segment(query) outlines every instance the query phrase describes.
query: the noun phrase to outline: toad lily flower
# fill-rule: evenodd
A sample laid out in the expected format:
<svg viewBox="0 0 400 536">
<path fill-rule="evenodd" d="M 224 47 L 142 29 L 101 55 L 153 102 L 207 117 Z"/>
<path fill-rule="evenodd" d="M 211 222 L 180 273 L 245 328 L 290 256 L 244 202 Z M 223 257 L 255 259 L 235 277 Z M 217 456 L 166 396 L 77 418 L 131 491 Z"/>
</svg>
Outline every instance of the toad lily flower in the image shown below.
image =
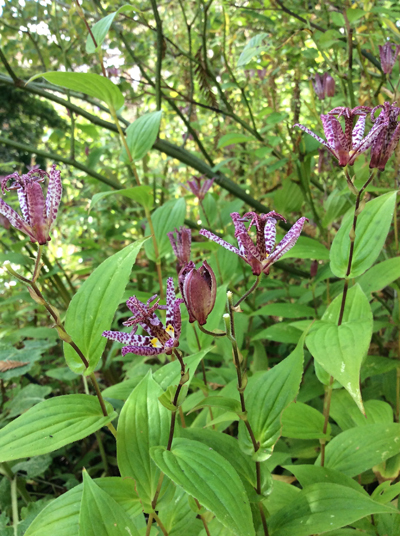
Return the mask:
<svg viewBox="0 0 400 536">
<path fill-rule="evenodd" d="M 276 225 L 278 220 L 286 222 L 285 218 L 279 214 L 273 211 L 266 214 L 257 215 L 256 213 L 252 212 L 247 213 L 241 218 L 238 213 L 232 213 L 231 215 L 235 228 L 235 237 L 238 242 L 239 249 L 205 229 L 200 230 L 200 234 L 212 240 L 232 252 L 237 254 L 252 267 L 253 274 L 258 276 L 263 273 L 268 275 L 271 265 L 277 261 L 288 251 L 293 247 L 299 237 L 304 224 L 308 219 L 303 217 L 298 220 L 274 249 L 276 238 Z M 256 244 L 254 244 L 249 234 L 253 224 L 256 228 Z M 244 223 L 250 221 L 249 227 L 247 230 Z"/>
<path fill-rule="evenodd" d="M 23 218 L 0 198 L 0 214 L 6 217 L 12 226 L 29 236 L 32 242 L 38 242 L 41 246 L 50 241 L 50 232 L 55 222 L 62 193 L 62 187 L 60 171 L 56 170 L 56 166 L 54 163 L 49 174 L 45 171 L 38 169 L 33 169 L 26 174 L 21 176 L 16 172 L 3 178 L 1 182 L 1 188 L 4 196 L 5 191 L 17 190 L 18 197 Z M 49 177 L 47 195 L 45 201 L 40 183 L 44 181 L 46 177 Z M 6 185 L 10 180 L 15 181 L 9 186 Z"/>
<path fill-rule="evenodd" d="M 173 232 L 166 233 L 169 239 L 174 253 L 177 258 L 177 268 L 178 274 L 183 267 L 190 262 L 191 248 L 191 230 L 182 226 L 181 226 L 179 232 L 175 227 L 176 239 Z"/>
<path fill-rule="evenodd" d="M 384 126 L 383 124 L 371 129 L 367 136 L 363 139 L 365 128 L 366 116 L 372 109 L 368 107 L 360 106 L 353 109 L 343 107 L 339 107 L 332 110 L 326 115 L 320 115 L 326 138 L 326 142 L 312 131 L 303 125 L 299 124 L 295 125 L 316 139 L 328 149 L 334 157 L 338 160 L 339 166 L 344 167 L 348 165 L 353 165 L 357 157 L 371 146 L 381 130 Z M 344 132 L 339 121 L 335 116 L 344 118 L 345 125 Z M 353 123 L 354 117 L 358 115 L 360 116 L 353 128 Z"/>
<path fill-rule="evenodd" d="M 104 331 L 102 335 L 110 340 L 121 342 L 126 345 L 122 349 L 121 353 L 123 357 L 128 353 L 144 356 L 158 355 L 162 353 L 171 354 L 174 348 L 179 345 L 179 339 L 181 332 L 181 321 L 180 304 L 183 303 L 183 299 L 177 299 L 175 295 L 173 279 L 169 278 L 167 282 L 167 306 L 159 305 L 159 299 L 152 306 L 151 304 L 157 297 L 157 295 L 152 296 L 145 304 L 140 301 L 134 296 L 128 299 L 126 304 L 134 315 L 123 324 L 126 326 L 133 326 L 131 333 L 120 332 L 116 331 Z M 161 309 L 166 310 L 166 327 L 155 314 L 156 309 Z M 139 324 L 149 335 L 135 335 Z"/>
<path fill-rule="evenodd" d="M 385 74 L 391 74 L 392 70 L 397 58 L 400 51 L 400 45 L 392 45 L 391 43 L 386 43 L 382 46 L 379 46 L 381 65 L 382 69 Z M 392 48 L 394 46 L 394 52 Z"/>
<path fill-rule="evenodd" d="M 396 103 L 391 104 L 386 102 L 382 105 L 376 106 L 371 112 L 371 118 L 374 124 L 371 130 L 376 129 L 378 130 L 378 134 L 375 138 L 371 150 L 371 158 L 369 166 L 371 168 L 377 168 L 382 171 L 383 171 L 391 155 L 394 151 L 400 139 L 400 124 L 397 119 L 400 114 L 400 108 L 395 106 Z M 375 120 L 375 111 L 381 109 L 379 116 Z"/>
<path fill-rule="evenodd" d="M 214 179 L 204 179 L 204 176 L 200 177 L 196 177 L 194 176 L 192 181 L 187 181 L 188 189 L 190 189 L 193 194 L 201 201 L 203 200 L 206 194 L 213 184 Z"/>
<path fill-rule="evenodd" d="M 335 82 L 332 76 L 326 71 L 323 75 L 315 74 L 315 81 L 312 82 L 315 92 L 320 100 L 324 100 L 326 96 L 333 97 L 335 93 Z"/>
</svg>

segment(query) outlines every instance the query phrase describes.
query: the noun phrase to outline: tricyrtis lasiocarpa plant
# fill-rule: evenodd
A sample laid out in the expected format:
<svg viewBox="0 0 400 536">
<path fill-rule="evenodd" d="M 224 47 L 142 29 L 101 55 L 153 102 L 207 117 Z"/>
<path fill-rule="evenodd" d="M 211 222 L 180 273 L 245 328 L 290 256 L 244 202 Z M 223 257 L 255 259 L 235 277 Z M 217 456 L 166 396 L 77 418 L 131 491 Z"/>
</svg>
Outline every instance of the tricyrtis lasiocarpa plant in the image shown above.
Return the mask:
<svg viewBox="0 0 400 536">
<path fill-rule="evenodd" d="M 308 347 L 316 360 L 329 374 L 326 381 L 324 433 L 327 433 L 333 383 L 335 379 L 347 390 L 360 409 L 365 414 L 360 388 L 360 371 L 363 360 L 369 348 L 372 332 L 372 314 L 367 298 L 358 285 L 349 288 L 351 280 L 365 273 L 377 259 L 384 244 L 396 209 L 397 191 L 389 192 L 366 203 L 363 194 L 374 178 L 376 170 L 384 171 L 390 157 L 396 149 L 400 136 L 400 124 L 398 120 L 400 109 L 395 105 L 387 102 L 372 108 L 364 106 L 352 109 L 346 108 L 336 108 L 321 117 L 327 141 L 325 141 L 302 125 L 296 125 L 322 143 L 338 161 L 343 170 L 350 190 L 355 196 L 355 205 L 353 214 L 348 214 L 333 242 L 330 254 L 332 273 L 344 279 L 343 293 L 328 308 L 321 321 L 317 321 L 311 328 L 307 340 Z M 356 176 L 351 176 L 350 166 L 353 166 L 357 158 L 371 148 L 369 163 L 370 175 L 359 190 L 355 185 Z M 321 465 L 325 464 L 325 439 L 321 443 Z M 400 385 L 397 385 L 397 414 L 400 408 Z M 368 118 L 372 125 L 366 135 L 365 129 Z M 363 324 L 362 333 L 357 330 Z M 327 337 L 328 330 L 332 337 Z M 340 120 L 345 124 L 343 129 Z M 350 340 L 357 341 L 355 345 Z"/>
</svg>

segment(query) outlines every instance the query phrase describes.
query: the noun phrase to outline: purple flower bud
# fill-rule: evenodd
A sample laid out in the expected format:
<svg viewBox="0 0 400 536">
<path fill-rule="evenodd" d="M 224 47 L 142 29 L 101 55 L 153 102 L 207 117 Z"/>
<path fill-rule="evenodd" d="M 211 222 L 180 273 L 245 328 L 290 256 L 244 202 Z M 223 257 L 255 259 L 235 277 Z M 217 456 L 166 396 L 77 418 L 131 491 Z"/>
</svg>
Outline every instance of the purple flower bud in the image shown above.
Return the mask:
<svg viewBox="0 0 400 536">
<path fill-rule="evenodd" d="M 199 200 L 203 200 L 206 194 L 213 184 L 214 179 L 204 179 L 204 175 L 200 177 L 193 177 L 193 181 L 187 181 L 188 188 Z"/>
<path fill-rule="evenodd" d="M 2 193 L 12 190 L 17 190 L 20 205 L 23 218 L 0 198 L 0 213 L 7 218 L 11 225 L 29 236 L 32 242 L 38 242 L 41 246 L 50 240 L 50 232 L 55 222 L 62 193 L 62 186 L 60 173 L 54 164 L 51 169 L 50 174 L 40 169 L 34 169 L 21 176 L 16 172 L 4 178 L 1 182 Z M 44 181 L 46 177 L 49 177 L 48 187 L 46 199 L 44 197 L 40 183 Z M 11 180 L 15 181 L 9 186 L 6 184 Z"/>
<path fill-rule="evenodd" d="M 390 74 L 396 61 L 398 55 L 400 51 L 400 45 L 393 45 L 389 41 L 382 46 L 379 46 L 381 65 L 382 69 L 385 74 Z M 395 47 L 394 52 L 392 47 Z"/>
<path fill-rule="evenodd" d="M 325 98 L 325 93 L 323 81 L 323 76 L 316 73 L 315 77 L 315 81 L 312 82 L 316 95 L 318 96 L 319 100 L 324 100 Z"/>
<path fill-rule="evenodd" d="M 310 273 L 311 277 L 315 277 L 317 275 L 318 267 L 318 262 L 319 261 L 315 260 L 311 262 Z"/>
<path fill-rule="evenodd" d="M 85 148 L 85 154 L 88 158 L 90 150 L 88 145 L 86 145 Z"/>
<path fill-rule="evenodd" d="M 333 97 L 335 94 L 335 81 L 332 76 L 328 73 L 324 73 L 324 83 L 325 95 L 328 97 Z"/>
<path fill-rule="evenodd" d="M 207 321 L 207 318 L 214 306 L 216 297 L 216 280 L 215 275 L 208 263 L 204 261 L 201 267 L 197 271 L 194 264 L 191 260 L 181 271 L 179 275 L 179 282 L 180 290 L 189 314 L 189 322 L 192 323 L 197 320 L 200 325 L 204 325 Z"/>
<path fill-rule="evenodd" d="M 173 232 L 166 233 L 169 239 L 174 253 L 178 260 L 177 267 L 178 274 L 183 266 L 184 266 L 190 262 L 191 248 L 191 230 L 181 226 L 179 232 L 175 227 L 176 239 Z"/>
<path fill-rule="evenodd" d="M 400 114 L 400 108 L 394 105 L 397 103 L 391 104 L 387 102 L 382 105 L 376 106 L 371 112 L 371 118 L 374 123 L 371 131 L 378 131 L 371 145 L 371 158 L 369 168 L 377 168 L 383 172 L 390 157 L 394 151 L 400 139 L 400 123 L 397 121 Z M 375 119 L 375 111 L 381 109 L 379 116 Z"/>
</svg>

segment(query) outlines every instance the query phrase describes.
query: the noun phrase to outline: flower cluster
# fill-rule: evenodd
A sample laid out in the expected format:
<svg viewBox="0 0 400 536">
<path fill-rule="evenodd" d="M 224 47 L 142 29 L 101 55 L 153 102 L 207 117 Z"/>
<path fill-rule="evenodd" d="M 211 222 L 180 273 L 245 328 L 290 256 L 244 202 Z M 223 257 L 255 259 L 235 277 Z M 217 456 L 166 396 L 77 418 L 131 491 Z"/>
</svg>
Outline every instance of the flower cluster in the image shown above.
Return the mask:
<svg viewBox="0 0 400 536">
<path fill-rule="evenodd" d="M 268 274 L 270 269 L 271 265 L 277 261 L 294 246 L 299 237 L 304 224 L 307 218 L 303 217 L 296 222 L 275 248 L 276 234 L 276 225 L 279 220 L 286 222 L 285 218 L 279 214 L 273 211 L 266 214 L 259 215 L 254 212 L 248 212 L 242 218 L 237 212 L 230 214 L 235 228 L 235 237 L 237 240 L 239 249 L 205 229 L 200 230 L 200 234 L 210 239 L 239 256 L 247 263 L 251 266 L 254 275 L 259 275 L 262 273 Z M 249 232 L 254 224 L 256 231 L 256 244 L 254 244 Z M 248 228 L 243 223 L 250 222 Z"/>
<path fill-rule="evenodd" d="M 3 200 L 0 197 L 0 214 L 6 218 L 12 226 L 29 236 L 32 242 L 38 242 L 41 246 L 50 241 L 50 233 L 56 219 L 62 193 L 62 186 L 60 173 L 54 164 L 51 169 L 50 173 L 39 169 L 33 169 L 26 174 L 20 176 L 17 172 L 3 178 L 1 182 L 1 187 L 3 195 L 6 191 L 17 190 L 22 217 Z M 48 177 L 49 179 L 46 199 L 45 200 L 40 183 L 44 181 Z M 11 185 L 7 186 L 9 181 L 12 181 Z"/>
<path fill-rule="evenodd" d="M 179 339 L 181 331 L 181 320 L 180 305 L 184 301 L 175 297 L 173 278 L 169 278 L 167 282 L 167 302 L 166 306 L 159 305 L 159 299 L 156 301 L 157 295 L 152 296 L 146 303 L 143 303 L 134 296 L 128 299 L 126 303 L 128 307 L 133 314 L 123 325 L 134 328 L 130 333 L 115 331 L 104 331 L 102 335 L 110 340 L 120 342 L 126 345 L 122 349 L 123 356 L 129 353 L 145 356 L 157 355 L 162 353 L 171 354 L 174 348 L 179 345 Z M 166 325 L 164 325 L 154 312 L 158 309 L 166 310 Z M 136 335 L 138 326 L 141 326 L 149 335 Z M 150 304 L 155 300 L 153 305 Z"/>
<path fill-rule="evenodd" d="M 389 158 L 393 152 L 400 138 L 400 130 L 397 120 L 400 110 L 395 104 L 385 103 L 374 108 L 359 106 L 353 109 L 342 107 L 335 108 L 326 114 L 320 116 L 323 125 L 326 141 L 300 123 L 295 125 L 316 139 L 327 148 L 334 157 L 338 160 L 339 166 L 344 167 L 348 165 L 353 165 L 358 156 L 371 148 L 371 156 L 370 167 L 383 170 Z M 366 120 L 369 114 L 373 124 L 368 134 L 364 136 Z M 344 121 L 344 130 L 339 120 L 341 117 Z M 380 115 L 375 118 L 375 112 L 380 109 Z M 358 115 L 358 119 L 354 125 L 354 120 Z"/>
</svg>

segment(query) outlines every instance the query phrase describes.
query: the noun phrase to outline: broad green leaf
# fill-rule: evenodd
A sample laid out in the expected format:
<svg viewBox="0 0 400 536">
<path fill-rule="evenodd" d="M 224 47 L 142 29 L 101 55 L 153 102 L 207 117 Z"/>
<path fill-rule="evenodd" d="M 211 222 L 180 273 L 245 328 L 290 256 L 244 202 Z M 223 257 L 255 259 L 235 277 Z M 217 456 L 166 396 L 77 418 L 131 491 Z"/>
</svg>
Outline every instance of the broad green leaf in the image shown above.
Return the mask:
<svg viewBox="0 0 400 536">
<path fill-rule="evenodd" d="M 92 197 L 91 203 L 89 209 L 89 213 L 97 203 L 102 199 L 108 197 L 112 195 L 121 195 L 125 197 L 129 198 L 135 201 L 144 207 L 151 209 L 154 203 L 153 191 L 152 187 L 145 185 L 124 189 L 104 192 L 100 192 L 96 194 Z"/>
<path fill-rule="evenodd" d="M 296 318 L 311 317 L 315 316 L 315 310 L 312 308 L 304 305 L 300 305 L 295 303 L 275 303 L 273 304 L 269 304 L 262 307 L 251 313 L 251 316 L 257 315 L 268 316 L 274 316 L 288 318 Z"/>
<path fill-rule="evenodd" d="M 172 253 L 171 245 L 167 233 L 173 231 L 184 224 L 186 210 L 186 206 L 184 198 L 179 198 L 168 201 L 158 208 L 152 213 L 152 221 L 154 228 L 159 254 L 159 259 L 163 258 L 168 253 Z M 146 256 L 153 261 L 157 261 L 154 251 L 152 240 L 149 240 L 145 245 Z M 148 224 L 146 226 L 146 236 L 151 235 L 150 228 Z"/>
<path fill-rule="evenodd" d="M 103 331 L 109 329 L 116 310 L 122 298 L 127 283 L 130 277 L 132 266 L 143 243 L 146 239 L 141 239 L 126 247 L 106 260 L 99 266 L 94 271 L 82 285 L 71 301 L 66 316 L 65 327 L 67 332 L 83 353 L 90 365 L 87 370 L 75 350 L 68 344 L 64 342 L 64 353 L 68 365 L 73 372 L 87 375 L 93 372 L 104 350 L 107 340 L 102 335 Z"/>
<path fill-rule="evenodd" d="M 163 389 L 167 389 L 169 386 L 178 384 L 181 377 L 181 368 L 179 362 L 176 360 L 165 365 L 153 373 L 153 378 Z M 191 382 L 198 366 L 200 362 L 210 351 L 212 347 L 209 347 L 183 359 L 186 366 L 186 370 L 189 374 L 189 378 L 185 385 L 190 386 L 190 382 Z"/>
<path fill-rule="evenodd" d="M 279 480 L 274 482 L 274 491 L 267 499 L 263 501 L 269 513 L 272 515 L 293 502 L 301 491 L 300 488 Z"/>
<path fill-rule="evenodd" d="M 135 479 L 138 494 L 144 505 L 150 505 L 156 490 L 160 472 L 150 457 L 150 448 L 159 445 L 167 445 L 169 434 L 171 413 L 157 399 L 163 394 L 163 390 L 153 378 L 150 371 L 132 392 L 122 409 L 118 423 L 117 438 L 117 456 L 119 469 L 122 477 Z"/>
<path fill-rule="evenodd" d="M 399 362 L 395 359 L 379 356 L 367 355 L 362 365 L 361 374 L 361 380 L 362 382 L 367 378 L 385 373 L 394 370 L 399 367 Z"/>
<path fill-rule="evenodd" d="M 281 322 L 281 323 L 274 324 L 263 330 L 252 337 L 252 341 L 263 340 L 270 340 L 283 343 L 292 344 L 297 344 L 299 340 L 301 335 L 301 331 L 290 325 L 290 323 Z"/>
<path fill-rule="evenodd" d="M 162 111 L 155 111 L 143 115 L 130 124 L 126 130 L 126 138 L 127 144 L 134 162 L 142 159 L 152 147 L 157 138 L 160 126 Z M 127 157 L 125 150 L 124 149 L 124 161 Z"/>
<path fill-rule="evenodd" d="M 347 17 L 350 23 L 352 23 L 358 20 L 367 14 L 367 12 L 361 9 L 353 8 L 355 9 L 347 9 L 346 12 Z"/>
<path fill-rule="evenodd" d="M 47 396 L 52 392 L 52 388 L 49 386 L 45 386 L 33 384 L 30 384 L 20 390 L 18 393 L 12 400 L 9 406 L 10 412 L 8 416 L 10 418 L 17 416 L 38 403 L 42 402 L 45 398 Z"/>
<path fill-rule="evenodd" d="M 268 525 L 271 536 L 308 536 L 342 527 L 352 523 L 368 515 L 380 513 L 392 513 L 394 509 L 376 502 L 355 490 L 345 486 L 324 482 L 320 482 L 304 488 L 296 497 L 291 504 L 285 507 L 269 518 Z"/>
<path fill-rule="evenodd" d="M 133 522 L 113 497 L 99 487 L 90 477 L 86 470 L 83 471 L 83 489 L 79 521 L 79 536 L 141 536 Z"/>
<path fill-rule="evenodd" d="M 53 342 L 37 341 L 27 340 L 23 342 L 24 347 L 19 349 L 9 345 L 0 347 L 0 361 L 18 361 L 26 364 L 17 368 L 11 369 L 0 373 L 0 379 L 4 381 L 10 380 L 10 379 L 22 376 L 31 370 L 35 363 L 41 359 L 43 353 L 56 344 Z"/>
<path fill-rule="evenodd" d="M 246 45 L 243 50 L 239 58 L 237 63 L 237 67 L 241 67 L 247 65 L 251 61 L 253 57 L 260 54 L 265 50 L 267 50 L 268 46 L 262 46 L 263 40 L 269 35 L 264 32 L 259 34 L 258 34 L 251 39 Z"/>
<path fill-rule="evenodd" d="M 255 536 L 250 505 L 249 501 L 242 483 L 236 471 L 228 461 L 216 452 L 200 442 L 186 439 L 179 438 L 174 440 L 172 451 L 167 451 L 165 447 L 152 447 L 151 456 L 159 468 L 174 482 L 181 487 L 190 495 L 194 497 L 207 509 L 214 513 L 218 520 L 237 535 L 244 536 Z"/>
<path fill-rule="evenodd" d="M 296 212 L 300 211 L 304 201 L 304 197 L 302 192 L 299 186 L 294 182 L 290 180 L 284 180 L 282 188 L 278 189 L 275 194 L 274 199 L 274 204 L 275 210 L 281 213 L 289 213 Z"/>
<path fill-rule="evenodd" d="M 55 451 L 65 445 L 84 438 L 112 421 L 117 415 L 110 404 L 106 402 L 107 418 L 103 414 L 97 397 L 81 394 L 70 394 L 49 399 L 39 403 L 0 430 L 0 462 L 10 461 L 15 459 L 40 455 Z"/>
<path fill-rule="evenodd" d="M 303 488 L 321 482 L 328 482 L 333 484 L 337 484 L 351 488 L 364 495 L 369 497 L 368 493 L 364 489 L 364 488 L 353 479 L 346 475 L 340 472 L 330 468 L 313 465 L 285 465 L 284 468 L 294 474 L 298 481 Z"/>
<path fill-rule="evenodd" d="M 218 148 L 220 149 L 230 145 L 248 142 L 255 141 L 255 139 L 247 135 L 239 133 L 231 132 L 221 137 L 218 143 Z"/>
<path fill-rule="evenodd" d="M 315 360 L 348 391 L 362 412 L 364 412 L 360 388 L 360 372 L 362 361 L 368 350 L 372 334 L 372 314 L 368 300 L 359 285 L 355 285 L 348 291 L 345 309 L 341 326 L 337 325 L 342 299 L 341 294 L 331 303 L 320 321 L 316 321 L 311 327 L 306 339 L 306 343 Z"/>
<path fill-rule="evenodd" d="M 364 209 L 358 217 L 356 229 L 356 234 L 351 272 L 348 277 L 354 278 L 363 274 L 376 260 L 384 244 L 392 222 L 394 209 L 397 195 L 397 190 L 381 196 L 368 202 Z M 350 247 L 350 239 L 349 234 L 353 224 L 354 210 L 352 209 L 345 215 L 341 226 L 333 241 L 330 253 L 330 263 L 332 272 L 338 277 L 342 278 L 346 276 Z"/>
<path fill-rule="evenodd" d="M 285 437 L 303 439 L 320 439 L 329 437 L 330 433 L 330 426 L 328 426 L 327 434 L 323 434 L 324 420 L 324 416 L 319 411 L 312 407 L 300 402 L 296 402 L 289 405 L 283 413 L 282 416 L 282 436 Z"/>
<path fill-rule="evenodd" d="M 344 390 L 333 390 L 331 403 L 330 414 L 343 431 L 356 426 L 364 426 L 376 423 L 393 423 L 393 411 L 390 405 L 382 400 L 369 400 L 364 403 L 365 411 L 365 416 L 361 414 L 348 392 Z"/>
<path fill-rule="evenodd" d="M 79 532 L 79 518 L 83 489 L 83 484 L 80 484 L 57 498 L 47 505 L 33 521 L 24 536 L 27 536 L 73 536 L 78 536 Z M 120 477 L 112 477 L 108 478 L 101 478 L 93 480 L 99 488 L 111 496 L 129 517 L 136 518 L 142 513 L 142 506 L 136 493 L 134 480 L 128 479 L 123 479 Z"/>
<path fill-rule="evenodd" d="M 118 87 L 108 78 L 92 73 L 64 72 L 51 71 L 44 73 L 40 73 L 30 78 L 27 84 L 32 81 L 40 77 L 44 78 L 49 82 L 62 87 L 86 94 L 105 102 L 109 107 L 117 110 L 124 105 L 124 98 Z"/>
<path fill-rule="evenodd" d="M 400 278 L 400 257 L 393 257 L 395 258 L 388 259 L 374 266 L 358 279 L 357 281 L 367 296 L 374 292 L 380 291 L 394 281 Z"/>
<path fill-rule="evenodd" d="M 329 250 L 321 243 L 311 238 L 303 236 L 300 236 L 295 246 L 282 256 L 282 260 L 290 258 L 308 259 L 317 260 L 329 260 Z M 277 240 L 277 241 L 282 238 L 281 235 Z"/>
<path fill-rule="evenodd" d="M 239 400 L 221 396 L 210 396 L 205 398 L 199 403 L 194 406 L 189 413 L 189 414 L 199 409 L 206 407 L 215 407 L 236 413 L 242 413 L 241 406 Z"/>
<path fill-rule="evenodd" d="M 262 461 L 268 459 L 271 455 L 275 444 L 281 434 L 281 416 L 283 411 L 296 396 L 298 392 L 302 375 L 304 353 L 303 348 L 304 336 L 302 336 L 296 348 L 287 358 L 267 372 L 259 374 L 253 382 L 249 383 L 246 389 L 246 404 L 247 416 L 252 428 L 256 441 L 260 443 L 260 448 L 257 452 L 257 460 Z M 239 432 L 239 439 L 242 450 L 249 454 L 253 454 L 253 447 L 247 431 L 242 423 L 240 423 Z"/>
<path fill-rule="evenodd" d="M 171 501 L 167 504 L 164 503 L 160 508 L 158 514 L 163 523 L 168 533 L 168 536 L 182 536 L 183 534 L 186 536 L 198 536 L 203 525 L 200 519 L 196 519 L 197 514 L 191 508 L 188 501 L 189 497 L 181 488 L 176 487 L 174 496 Z"/>
<path fill-rule="evenodd" d="M 378 423 L 349 429 L 341 433 L 330 441 L 325 450 L 325 467 L 331 468 L 353 477 L 394 456 L 400 452 L 400 424 L 395 423 L 389 424 Z M 314 464 L 320 465 L 320 456 Z"/>
<path fill-rule="evenodd" d="M 325 228 L 329 226 L 333 221 L 337 219 L 350 209 L 352 205 L 352 203 L 348 194 L 343 195 L 343 192 L 335 188 L 328 197 L 324 204 L 325 214 L 322 220 L 322 224 Z"/>
<path fill-rule="evenodd" d="M 93 35 L 97 45 L 97 49 L 90 34 L 87 36 L 86 45 L 86 53 L 93 53 L 100 49 L 103 42 L 115 18 L 119 13 L 123 13 L 129 11 L 135 10 L 135 7 L 130 5 L 124 5 L 116 11 L 105 17 L 99 20 L 91 29 Z"/>
</svg>

